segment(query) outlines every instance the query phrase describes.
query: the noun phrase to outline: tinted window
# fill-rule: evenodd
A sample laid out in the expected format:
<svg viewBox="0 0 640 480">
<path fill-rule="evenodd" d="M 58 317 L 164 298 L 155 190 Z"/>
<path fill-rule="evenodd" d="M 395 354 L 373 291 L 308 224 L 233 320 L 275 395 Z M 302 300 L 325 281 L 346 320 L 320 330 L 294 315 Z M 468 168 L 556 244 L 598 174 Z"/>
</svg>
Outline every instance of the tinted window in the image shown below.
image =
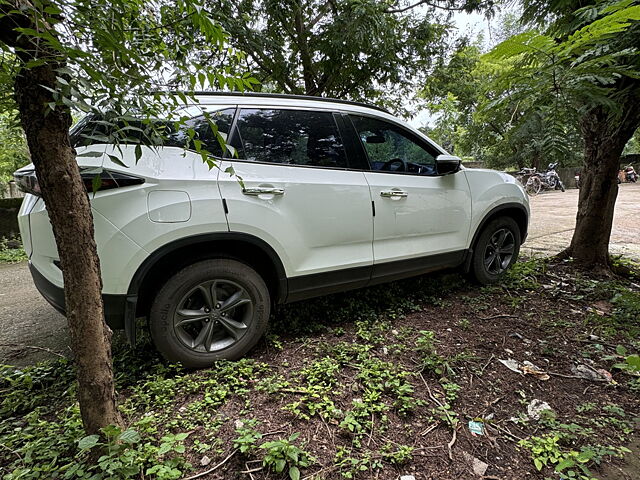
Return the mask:
<svg viewBox="0 0 640 480">
<path fill-rule="evenodd" d="M 363 146 L 367 153 L 372 170 L 380 170 L 406 172 L 426 175 L 435 174 L 435 158 L 439 153 L 409 132 L 398 126 L 388 122 L 370 117 L 350 115 Z"/>
<path fill-rule="evenodd" d="M 213 130 L 204 115 L 187 120 L 176 132 L 174 122 L 162 120 L 154 120 L 153 128 L 140 120 L 120 121 L 114 124 L 94 115 L 88 115 L 81 120 L 72 128 L 70 135 L 73 147 L 86 146 L 94 144 L 113 143 L 116 137 L 120 143 L 127 143 L 149 145 L 160 145 L 184 148 L 186 146 L 193 148 L 193 142 L 187 142 L 189 138 L 188 131 L 191 127 L 195 132 L 194 138 L 203 142 L 202 147 L 214 156 L 222 156 L 223 150 Z M 235 109 L 228 109 L 222 111 L 210 113 L 209 118 L 226 142 L 229 133 Z M 158 137 L 158 133 L 162 134 L 165 138 Z"/>
<path fill-rule="evenodd" d="M 189 142 L 189 129 L 193 129 L 196 132 L 194 138 L 202 142 L 202 148 L 206 150 L 212 155 L 221 157 L 224 153 L 223 148 L 215 132 L 211 127 L 211 122 L 217 128 L 218 132 L 224 141 L 226 143 L 235 111 L 235 109 L 229 109 L 208 114 L 208 118 L 204 115 L 196 117 L 186 121 L 179 131 L 169 134 L 164 146 L 172 146 L 183 147 L 188 144 L 193 149 L 193 142 Z"/>
<path fill-rule="evenodd" d="M 332 114 L 327 112 L 267 109 L 242 109 L 237 124 L 241 142 L 234 142 L 239 158 L 251 161 L 327 167 L 347 167 L 346 158 L 342 142 Z"/>
</svg>

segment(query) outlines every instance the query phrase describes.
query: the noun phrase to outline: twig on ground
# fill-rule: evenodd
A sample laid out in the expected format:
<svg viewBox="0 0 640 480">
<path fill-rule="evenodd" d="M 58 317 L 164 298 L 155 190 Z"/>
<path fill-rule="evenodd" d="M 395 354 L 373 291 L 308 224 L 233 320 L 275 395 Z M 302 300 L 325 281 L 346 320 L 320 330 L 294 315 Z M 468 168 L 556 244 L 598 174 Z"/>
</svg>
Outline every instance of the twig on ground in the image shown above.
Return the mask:
<svg viewBox="0 0 640 480">
<path fill-rule="evenodd" d="M 454 425 L 453 430 L 453 432 L 451 441 L 447 444 L 449 457 L 452 462 L 453 460 L 453 456 L 452 449 L 456 441 L 457 437 L 457 430 Z"/>
<path fill-rule="evenodd" d="M 435 423 L 423 431 L 420 435 L 423 436 L 425 436 L 436 428 L 437 428 L 438 425 L 439 424 Z"/>
<path fill-rule="evenodd" d="M 369 437 L 367 445 L 367 447 L 369 447 L 371 443 L 373 434 L 374 434 L 375 420 L 374 413 L 372 413 L 371 416 L 371 424 L 372 422 L 371 430 L 368 435 Z"/>
<path fill-rule="evenodd" d="M 67 357 L 48 348 L 44 347 L 35 346 L 29 345 L 17 344 L 13 343 L 15 344 L 0 344 L 0 347 L 16 348 L 27 349 L 32 349 L 46 352 L 57 356 L 61 358 L 65 358 L 66 359 Z"/>
<path fill-rule="evenodd" d="M 448 422 L 451 427 L 453 431 L 452 437 L 451 441 L 447 444 L 448 450 L 448 454 L 451 461 L 453 461 L 453 457 L 452 448 L 456 441 L 457 437 L 457 433 L 456 426 L 453 421 L 447 410 L 443 405 L 437 398 L 432 395 L 430 388 L 427 383 L 422 374 L 419 375 L 425 385 L 429 396 L 434 402 L 442 408 L 442 410 L 447 418 Z"/>
<path fill-rule="evenodd" d="M 490 423 L 489 426 L 490 427 L 494 428 L 500 432 L 508 436 L 513 440 L 522 441 L 522 438 L 519 437 L 513 434 L 507 429 L 495 423 Z"/>
<path fill-rule="evenodd" d="M 238 451 L 238 449 L 235 449 L 223 460 L 219 463 L 210 469 L 192 476 L 181 479 L 184 480 L 193 480 L 204 476 L 209 474 L 216 470 L 222 466 L 234 456 Z"/>
<path fill-rule="evenodd" d="M 495 357 L 492 353 L 489 359 L 485 365 L 482 368 L 480 373 L 483 374 L 485 370 Z"/>
<path fill-rule="evenodd" d="M 245 474 L 249 474 L 260 471 L 265 467 L 262 466 L 258 466 L 260 467 L 257 467 L 243 471 L 239 472 Z M 247 467 L 249 466 L 245 465 L 246 468 L 249 468 Z"/>
<path fill-rule="evenodd" d="M 515 315 L 505 314 L 497 314 L 499 315 L 495 315 L 487 317 L 479 317 L 478 319 L 483 321 L 500 318 L 519 318 Z"/>
</svg>

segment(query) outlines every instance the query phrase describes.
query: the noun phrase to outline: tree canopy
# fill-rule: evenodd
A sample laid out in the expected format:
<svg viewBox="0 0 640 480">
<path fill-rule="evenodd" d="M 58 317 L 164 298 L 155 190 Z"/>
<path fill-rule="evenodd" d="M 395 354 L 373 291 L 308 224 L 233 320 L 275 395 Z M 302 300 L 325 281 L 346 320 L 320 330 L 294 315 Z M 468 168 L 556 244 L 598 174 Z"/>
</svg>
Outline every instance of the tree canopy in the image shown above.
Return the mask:
<svg viewBox="0 0 640 480">
<path fill-rule="evenodd" d="M 288 93 L 327 96 L 373 102 L 398 110 L 402 100 L 412 95 L 413 90 L 424 80 L 435 60 L 443 55 L 447 46 L 447 34 L 450 29 L 449 14 L 453 10 L 468 11 L 490 8 L 494 3 L 473 1 L 459 2 L 454 0 L 419 2 L 364 0 L 314 0 L 303 2 L 296 0 L 244 0 L 240 2 L 209 0 L 208 4 L 216 14 L 216 18 L 229 34 L 230 44 L 247 53 L 247 66 L 261 82 L 263 89 Z"/>
</svg>

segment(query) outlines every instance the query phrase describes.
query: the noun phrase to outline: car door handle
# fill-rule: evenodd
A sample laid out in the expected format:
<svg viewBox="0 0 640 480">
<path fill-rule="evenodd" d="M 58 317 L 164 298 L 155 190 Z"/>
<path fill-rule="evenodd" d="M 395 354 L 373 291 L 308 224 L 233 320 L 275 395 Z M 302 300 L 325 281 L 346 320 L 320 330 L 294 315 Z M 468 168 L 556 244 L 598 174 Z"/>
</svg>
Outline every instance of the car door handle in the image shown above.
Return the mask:
<svg viewBox="0 0 640 480">
<path fill-rule="evenodd" d="M 380 192 L 381 197 L 388 197 L 386 198 L 392 197 L 390 198 L 397 197 L 403 197 L 403 198 L 408 196 L 408 192 L 401 190 L 384 190 Z"/>
<path fill-rule="evenodd" d="M 256 196 L 261 195 L 283 195 L 285 191 L 283 188 L 269 187 L 255 187 L 251 188 L 243 188 L 242 193 L 246 195 Z"/>
</svg>

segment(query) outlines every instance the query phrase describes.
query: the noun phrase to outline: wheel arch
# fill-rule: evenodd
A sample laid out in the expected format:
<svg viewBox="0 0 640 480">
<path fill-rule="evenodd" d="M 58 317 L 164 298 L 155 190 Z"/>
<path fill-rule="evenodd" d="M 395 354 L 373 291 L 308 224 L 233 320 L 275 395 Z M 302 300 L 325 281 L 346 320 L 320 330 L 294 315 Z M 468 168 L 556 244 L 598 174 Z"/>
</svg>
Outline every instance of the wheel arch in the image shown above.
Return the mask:
<svg viewBox="0 0 640 480">
<path fill-rule="evenodd" d="M 262 239 L 249 234 L 237 232 L 220 232 L 186 237 L 162 246 L 149 255 L 137 270 L 131 280 L 127 294 L 127 307 L 124 321 L 126 335 L 130 343 L 135 344 L 136 335 L 135 328 L 135 318 L 147 314 L 156 293 L 171 276 L 181 269 L 200 260 L 215 258 L 228 258 L 237 260 L 255 269 L 264 279 L 274 304 L 283 302 L 287 294 L 287 278 L 283 264 L 274 249 Z"/>
<path fill-rule="evenodd" d="M 508 216 L 514 219 L 519 227 L 521 240 L 523 244 L 528 234 L 528 212 L 525 206 L 519 203 L 512 202 L 499 205 L 487 212 L 476 228 L 470 244 L 467 256 L 465 260 L 464 271 L 468 272 L 471 265 L 472 254 L 479 236 L 487 224 L 494 219 L 503 216 Z"/>
</svg>

